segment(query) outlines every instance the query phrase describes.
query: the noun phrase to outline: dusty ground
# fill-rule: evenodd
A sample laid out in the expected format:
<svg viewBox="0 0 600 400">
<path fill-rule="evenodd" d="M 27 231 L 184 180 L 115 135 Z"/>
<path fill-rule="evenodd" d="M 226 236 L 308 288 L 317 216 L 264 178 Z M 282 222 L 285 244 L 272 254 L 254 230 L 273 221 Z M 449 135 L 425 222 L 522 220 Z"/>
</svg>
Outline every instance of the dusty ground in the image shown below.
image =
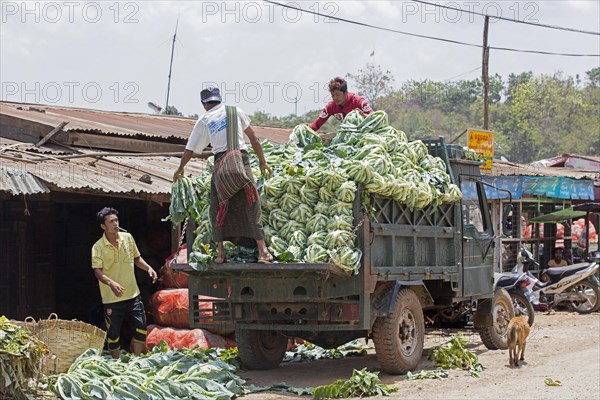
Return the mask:
<svg viewBox="0 0 600 400">
<path fill-rule="evenodd" d="M 390 397 L 396 399 L 528 399 L 581 399 L 600 400 L 600 314 L 581 315 L 567 312 L 558 312 L 552 315 L 538 313 L 528 341 L 524 364 L 518 367 L 508 367 L 508 350 L 489 351 L 481 344 L 478 335 L 466 332 L 470 339 L 470 349 L 478 354 L 480 362 L 486 367 L 479 378 L 468 377 L 463 371 L 452 371 L 447 380 L 426 380 L 408 381 L 405 376 L 380 375 L 382 382 L 400 388 Z M 251 371 L 242 373 L 248 384 L 267 385 L 283 382 L 296 387 L 318 386 L 349 378 L 353 369 L 367 368 L 372 371 L 380 370 L 373 350 L 365 357 L 351 357 L 343 359 L 283 364 L 279 369 L 268 371 Z M 457 331 L 431 332 L 426 335 L 425 351 L 446 341 L 449 334 Z M 265 392 L 250 395 L 243 398 L 250 400 L 301 399 L 295 395 Z M 424 356 L 416 371 L 436 368 Z M 547 377 L 562 381 L 562 387 L 546 386 L 543 380 Z"/>
</svg>

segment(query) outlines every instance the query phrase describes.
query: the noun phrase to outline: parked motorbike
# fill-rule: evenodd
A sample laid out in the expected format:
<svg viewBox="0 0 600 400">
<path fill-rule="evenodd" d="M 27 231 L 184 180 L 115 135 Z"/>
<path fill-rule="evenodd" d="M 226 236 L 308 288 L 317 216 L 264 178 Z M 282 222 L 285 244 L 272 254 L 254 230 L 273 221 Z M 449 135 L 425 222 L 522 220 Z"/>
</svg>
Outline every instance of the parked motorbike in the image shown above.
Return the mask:
<svg viewBox="0 0 600 400">
<path fill-rule="evenodd" d="M 533 292 L 530 288 L 532 282 L 529 276 L 524 270 L 523 257 L 519 257 L 518 261 L 512 271 L 504 273 L 494 273 L 494 288 L 500 287 L 506 290 L 509 294 L 512 300 L 516 316 L 523 315 L 527 317 L 529 325 L 532 326 L 535 319 L 535 314 L 532 302 L 536 300 Z"/>
<path fill-rule="evenodd" d="M 547 282 L 542 282 L 538 279 L 529 271 L 526 272 L 531 282 L 527 287 L 533 291 L 534 299 L 532 304 L 545 304 L 550 308 L 554 308 L 559 305 L 564 304 L 568 305 L 571 309 L 581 314 L 587 314 L 600 309 L 600 284 L 595 274 L 599 271 L 600 267 L 597 259 L 592 261 L 570 265 L 563 267 L 549 268 L 544 271 L 549 279 Z M 526 263 L 537 263 L 534 259 L 532 254 L 527 249 L 522 248 L 521 253 L 524 257 Z"/>
</svg>

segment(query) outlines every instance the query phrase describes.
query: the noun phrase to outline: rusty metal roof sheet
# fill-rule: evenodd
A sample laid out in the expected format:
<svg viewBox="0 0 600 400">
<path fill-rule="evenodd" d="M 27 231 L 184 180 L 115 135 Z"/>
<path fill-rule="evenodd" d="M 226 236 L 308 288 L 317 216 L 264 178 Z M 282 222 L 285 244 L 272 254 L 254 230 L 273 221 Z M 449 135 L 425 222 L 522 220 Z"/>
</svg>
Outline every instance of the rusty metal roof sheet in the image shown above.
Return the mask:
<svg viewBox="0 0 600 400">
<path fill-rule="evenodd" d="M 28 173 L 17 168 L 9 167 L 1 165 L 0 168 L 0 191 L 5 191 L 11 193 L 12 195 L 48 193 L 50 190 L 42 181 L 35 176 Z"/>
<path fill-rule="evenodd" d="M 190 135 L 196 120 L 192 118 L 152 114 L 106 111 L 88 109 L 72 108 L 35 104 L 0 101 L 0 113 L 22 119 L 37 122 L 52 127 L 58 126 L 63 120 L 70 123 L 63 129 L 76 131 L 133 137 L 131 136 L 159 139 L 169 139 L 184 143 Z M 253 126 L 258 138 L 267 139 L 278 144 L 286 143 L 292 129 L 276 128 L 261 126 Z"/>
<path fill-rule="evenodd" d="M 2 161 L 2 173 L 0 190 L 8 191 L 13 194 L 46 192 L 49 190 L 40 190 L 34 191 L 28 188 L 45 187 L 55 190 L 79 191 L 112 194 L 127 194 L 170 195 L 173 173 L 179 164 L 179 158 L 171 157 L 130 158 L 110 157 L 106 159 L 97 159 L 93 157 L 70 160 L 55 161 L 55 160 L 26 163 L 22 161 Z M 186 173 L 196 176 L 204 170 L 204 164 L 192 161 L 186 169 Z M 23 183 L 13 183 L 19 180 Z M 38 181 L 43 183 L 35 185 Z M 4 181 L 14 182 L 9 184 Z M 19 171 L 17 175 L 13 171 Z"/>
<path fill-rule="evenodd" d="M 170 194 L 173 173 L 179 165 L 181 158 L 168 156 L 128 156 L 124 157 L 118 156 L 97 157 L 103 152 L 93 151 L 94 155 L 78 154 L 71 158 L 60 155 L 42 154 L 7 146 L 8 139 L 2 139 L 0 150 L 0 191 L 6 191 L 12 194 L 24 194 L 43 193 L 52 190 L 80 191 L 93 193 L 161 195 L 163 199 Z M 186 165 L 186 173 L 196 177 L 205 170 L 205 161 L 195 158 Z"/>
<path fill-rule="evenodd" d="M 54 155 L 63 155 L 72 154 L 73 151 L 63 146 L 58 145 L 51 143 L 46 143 L 42 146 L 37 147 L 31 143 L 18 141 L 4 137 L 0 137 L 0 144 L 1 148 L 9 147 L 14 150 L 43 154 Z"/>
<path fill-rule="evenodd" d="M 561 177 L 566 177 L 574 179 L 588 179 L 592 180 L 600 178 L 600 171 L 589 171 L 570 168 L 554 167 L 543 167 L 507 162 L 499 160 L 494 160 L 492 166 L 492 171 L 491 175 L 500 176 L 538 176 Z"/>
</svg>

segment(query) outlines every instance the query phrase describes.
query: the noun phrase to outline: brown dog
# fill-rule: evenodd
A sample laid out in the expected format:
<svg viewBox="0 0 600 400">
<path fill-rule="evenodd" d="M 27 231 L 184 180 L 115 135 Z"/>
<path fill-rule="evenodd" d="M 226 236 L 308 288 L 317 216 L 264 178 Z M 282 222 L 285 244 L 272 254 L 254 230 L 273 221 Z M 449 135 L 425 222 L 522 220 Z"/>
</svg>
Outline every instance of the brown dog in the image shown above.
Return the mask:
<svg viewBox="0 0 600 400">
<path fill-rule="evenodd" d="M 511 319 L 508 326 L 508 334 L 507 334 L 509 354 L 509 365 L 518 366 L 518 360 L 524 360 L 524 354 L 526 346 L 526 340 L 530 332 L 530 328 L 526 316 L 518 316 Z"/>
</svg>

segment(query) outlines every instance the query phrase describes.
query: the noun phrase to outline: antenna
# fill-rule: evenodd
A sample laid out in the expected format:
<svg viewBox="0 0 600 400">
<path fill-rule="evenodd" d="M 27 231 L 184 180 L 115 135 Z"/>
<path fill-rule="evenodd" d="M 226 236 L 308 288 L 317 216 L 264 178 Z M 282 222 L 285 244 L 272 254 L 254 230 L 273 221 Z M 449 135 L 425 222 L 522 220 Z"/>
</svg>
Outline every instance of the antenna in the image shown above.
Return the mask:
<svg viewBox="0 0 600 400">
<path fill-rule="evenodd" d="M 179 17 L 177 19 L 175 31 L 173 38 L 172 45 L 170 64 L 169 70 L 168 81 L 167 94 L 166 98 L 165 113 L 169 112 L 168 111 L 169 99 L 172 70 L 174 51 L 175 44 L 178 25 L 178 21 Z"/>
</svg>

